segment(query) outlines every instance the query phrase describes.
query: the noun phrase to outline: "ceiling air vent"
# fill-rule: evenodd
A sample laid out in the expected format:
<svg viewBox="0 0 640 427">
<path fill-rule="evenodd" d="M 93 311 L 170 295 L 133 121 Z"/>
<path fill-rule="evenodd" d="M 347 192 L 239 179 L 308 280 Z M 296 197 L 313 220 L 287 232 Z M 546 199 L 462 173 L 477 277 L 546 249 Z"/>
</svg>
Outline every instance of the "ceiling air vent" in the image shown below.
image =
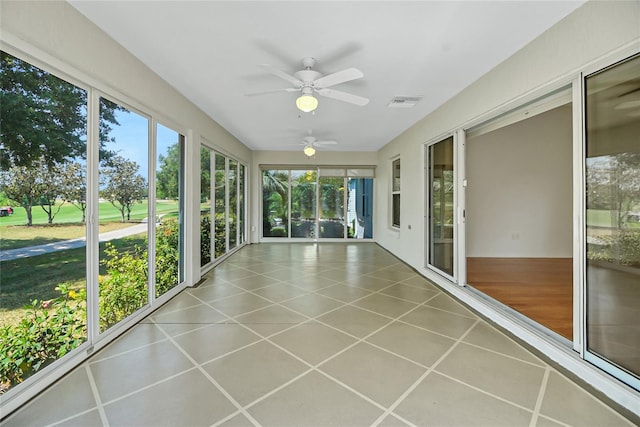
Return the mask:
<svg viewBox="0 0 640 427">
<path fill-rule="evenodd" d="M 394 96 L 388 104 L 388 108 L 410 108 L 415 106 L 422 98 L 422 96 Z"/>
</svg>

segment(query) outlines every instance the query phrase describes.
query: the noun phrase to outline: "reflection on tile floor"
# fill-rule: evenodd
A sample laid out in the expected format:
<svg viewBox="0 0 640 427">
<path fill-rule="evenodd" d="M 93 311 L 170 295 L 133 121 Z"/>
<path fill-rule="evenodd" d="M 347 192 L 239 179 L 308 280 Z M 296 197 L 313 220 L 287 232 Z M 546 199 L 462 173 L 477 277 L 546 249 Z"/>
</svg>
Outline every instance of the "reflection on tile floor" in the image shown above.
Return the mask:
<svg viewBox="0 0 640 427">
<path fill-rule="evenodd" d="M 422 426 L 426 425 L 543 426 L 632 426 L 627 420 L 484 321 L 375 244 L 262 244 L 245 247 L 206 275 L 206 279 L 198 288 L 188 289 L 97 354 L 8 419 L 5 426 L 31 425 L 178 426 Z"/>
</svg>

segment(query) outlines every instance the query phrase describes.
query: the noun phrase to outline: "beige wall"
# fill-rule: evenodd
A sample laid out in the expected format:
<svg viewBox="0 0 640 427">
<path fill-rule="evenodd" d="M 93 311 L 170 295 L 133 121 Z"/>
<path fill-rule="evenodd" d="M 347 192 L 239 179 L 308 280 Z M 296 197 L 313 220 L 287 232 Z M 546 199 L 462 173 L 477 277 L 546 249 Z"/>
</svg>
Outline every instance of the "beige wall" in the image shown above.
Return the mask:
<svg viewBox="0 0 640 427">
<path fill-rule="evenodd" d="M 540 89 L 551 82 L 576 76 L 581 69 L 613 51 L 640 39 L 640 2 L 592 2 L 587 3 L 474 83 L 384 147 L 378 153 L 378 163 L 375 199 L 376 212 L 374 233 L 378 242 L 400 258 L 417 268 L 423 268 L 425 255 L 424 242 L 427 237 L 424 228 L 425 203 L 424 190 L 424 143 L 434 140 L 481 117 L 507 103 Z M 390 159 L 399 154 L 402 159 L 402 179 L 401 231 L 394 231 L 389 227 L 390 183 Z"/>
<path fill-rule="evenodd" d="M 566 105 L 467 140 L 466 149 L 467 153 L 466 174 L 468 185 L 466 192 L 466 229 L 467 257 L 572 257 L 572 136 L 571 105 Z"/>
</svg>

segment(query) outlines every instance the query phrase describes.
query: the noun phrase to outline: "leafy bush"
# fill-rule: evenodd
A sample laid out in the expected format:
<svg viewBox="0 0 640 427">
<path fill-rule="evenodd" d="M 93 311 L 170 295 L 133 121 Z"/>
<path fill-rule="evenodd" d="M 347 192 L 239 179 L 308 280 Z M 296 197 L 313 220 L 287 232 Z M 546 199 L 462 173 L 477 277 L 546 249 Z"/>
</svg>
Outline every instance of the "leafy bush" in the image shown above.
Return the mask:
<svg viewBox="0 0 640 427">
<path fill-rule="evenodd" d="M 279 227 L 275 227 L 271 228 L 270 232 L 269 237 L 286 237 L 287 233 L 287 230 L 282 226 L 277 226 Z"/>
<path fill-rule="evenodd" d="M 162 221 L 156 231 L 156 257 L 155 261 L 156 269 L 156 297 L 160 296 L 178 284 L 179 268 L 179 224 L 177 218 L 167 218 Z"/>
<path fill-rule="evenodd" d="M 633 266 L 640 266 L 640 230 L 631 230 L 625 229 L 612 236 L 600 236 L 599 239 L 603 244 L 599 245 L 589 244 L 587 253 L 590 260 L 606 261 L 619 264 Z"/>
<path fill-rule="evenodd" d="M 26 314 L 19 324 L 0 327 L 0 392 L 6 391 L 9 387 L 21 383 L 25 378 L 68 353 L 86 340 L 86 292 L 70 290 L 67 284 L 62 284 L 55 288 L 62 294 L 55 299 L 46 301 L 34 300 L 27 308 Z"/>
<path fill-rule="evenodd" d="M 207 264 L 211 259 L 211 218 L 209 213 L 201 214 L 200 224 L 201 234 L 201 265 Z"/>
<path fill-rule="evenodd" d="M 125 252 L 121 253 L 108 241 L 105 248 L 106 259 L 101 262 L 107 267 L 108 275 L 98 277 L 99 291 L 99 313 L 100 329 L 105 330 L 115 324 L 146 304 L 148 299 L 147 290 L 147 251 L 139 247 L 135 248 L 133 252 Z"/>
</svg>

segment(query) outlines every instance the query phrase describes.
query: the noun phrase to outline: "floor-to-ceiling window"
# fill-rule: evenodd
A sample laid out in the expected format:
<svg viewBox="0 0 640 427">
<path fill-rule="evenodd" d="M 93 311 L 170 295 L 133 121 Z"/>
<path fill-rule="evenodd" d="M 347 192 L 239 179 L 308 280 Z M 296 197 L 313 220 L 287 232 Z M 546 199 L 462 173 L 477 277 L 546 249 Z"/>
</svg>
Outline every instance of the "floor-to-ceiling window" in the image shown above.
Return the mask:
<svg viewBox="0 0 640 427">
<path fill-rule="evenodd" d="M 640 55 L 585 77 L 586 133 L 586 285 L 586 347 L 588 354 L 597 356 L 592 361 L 603 360 L 607 362 L 605 368 L 613 370 L 619 377 L 638 388 L 640 384 L 640 329 L 638 321 L 640 314 Z"/>
<path fill-rule="evenodd" d="M 87 213 L 87 90 L 7 53 L 0 50 L 0 227 L 0 353 L 0 394 L 9 391 L 43 368 L 68 354 L 87 340 L 87 263 L 85 246 Z"/>
<path fill-rule="evenodd" d="M 429 220 L 428 249 L 428 264 L 452 277 L 454 276 L 454 193 L 455 189 L 454 174 L 454 138 L 452 136 L 427 147 L 427 161 L 429 178 L 428 189 L 428 216 Z"/>
<path fill-rule="evenodd" d="M 99 279 L 99 306 L 100 332 L 104 331 L 127 317 L 148 303 L 148 253 L 147 249 L 149 213 L 148 203 L 149 161 L 149 118 L 103 97 L 100 101 L 100 129 L 103 134 L 102 138 L 108 141 L 107 148 L 117 154 L 100 164 L 99 173 L 100 190 L 99 219 L 120 221 L 123 226 L 121 233 L 117 238 L 107 241 L 101 249 L 99 259 L 101 269 Z M 104 116 L 113 111 L 116 121 L 110 124 Z M 124 269 L 123 265 L 136 267 Z"/>
<path fill-rule="evenodd" d="M 205 266 L 222 257 L 246 242 L 246 181 L 247 177 L 246 166 L 236 160 L 203 145 L 201 152 L 201 266 Z"/>
<path fill-rule="evenodd" d="M 267 238 L 275 237 L 284 238 L 289 237 L 303 239 L 371 239 L 373 235 L 373 190 L 374 168 L 345 169 L 341 168 L 293 169 L 288 170 L 264 169 L 262 171 L 262 237 Z"/>
<path fill-rule="evenodd" d="M 239 200 L 238 195 L 238 162 L 232 159 L 228 159 L 228 166 L 227 174 L 228 180 L 228 208 L 227 221 L 226 221 L 228 229 L 228 246 L 230 250 L 236 247 L 238 242 L 238 227 L 239 223 L 238 218 L 239 209 L 238 204 Z"/>
<path fill-rule="evenodd" d="M 184 218 L 184 161 L 185 139 L 181 134 L 159 123 L 156 126 L 156 175 L 155 222 L 156 226 L 155 239 L 155 297 L 161 296 L 184 280 L 184 258 L 183 254 Z"/>
<path fill-rule="evenodd" d="M 212 199 L 211 172 L 211 151 L 207 148 L 203 146 L 200 150 L 200 250 L 200 265 L 204 266 L 212 261 L 213 251 L 212 240 L 214 235 L 211 203 Z"/>
<path fill-rule="evenodd" d="M 289 237 L 289 170 L 262 170 L 262 229 L 264 237 Z"/>
<path fill-rule="evenodd" d="M 228 234 L 227 225 L 228 224 L 227 209 L 228 202 L 227 195 L 227 168 L 226 157 L 218 153 L 215 153 L 214 174 L 215 178 L 214 203 L 214 225 L 215 231 L 214 235 L 215 249 L 214 257 L 218 258 L 226 254 L 228 247 L 227 238 Z"/>
<path fill-rule="evenodd" d="M 316 192 L 317 186 L 317 170 L 292 170 L 290 174 L 291 184 L 291 199 L 290 215 L 291 237 L 296 238 L 314 238 L 317 236 L 316 227 L 317 196 Z"/>
<path fill-rule="evenodd" d="M 346 225 L 345 222 L 345 169 L 319 169 L 319 211 L 320 217 L 319 230 L 320 228 L 319 236 L 322 238 L 344 238 Z"/>
</svg>

